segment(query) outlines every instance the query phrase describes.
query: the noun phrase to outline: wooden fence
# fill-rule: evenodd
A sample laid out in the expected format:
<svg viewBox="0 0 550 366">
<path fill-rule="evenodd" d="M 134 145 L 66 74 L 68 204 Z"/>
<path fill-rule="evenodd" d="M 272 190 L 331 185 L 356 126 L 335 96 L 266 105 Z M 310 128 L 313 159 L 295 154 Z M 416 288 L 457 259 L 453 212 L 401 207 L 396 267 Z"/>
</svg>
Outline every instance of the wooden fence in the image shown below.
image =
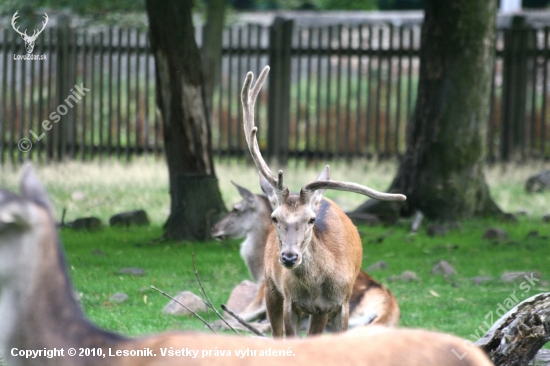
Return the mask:
<svg viewBox="0 0 550 366">
<path fill-rule="evenodd" d="M 305 25 L 286 18 L 278 18 L 269 26 L 253 24 L 225 28 L 221 78 L 214 96 L 212 126 L 214 152 L 219 159 L 244 158 L 247 152 L 241 125 L 241 109 L 239 95 L 246 72 L 251 69 L 257 75 L 266 63 L 271 65 L 270 76 L 257 102 L 257 119 L 260 147 L 269 158 L 275 158 L 284 164 L 289 158 L 324 159 L 350 159 L 356 157 L 390 157 L 403 154 L 405 147 L 405 126 L 415 104 L 418 75 L 421 24 L 356 23 L 351 25 Z M 163 150 L 162 128 L 156 119 L 154 61 L 149 49 L 147 34 L 143 30 L 122 28 L 91 30 L 60 27 L 46 29 L 38 38 L 33 54 L 46 56 L 44 60 L 24 61 L 19 55 L 26 55 L 21 38 L 11 28 L 0 32 L 0 163 L 21 161 L 27 159 L 44 162 L 68 159 L 91 160 L 113 157 L 127 160 L 137 154 L 161 154 Z M 549 27 L 532 27 L 523 17 L 515 17 L 508 25 L 499 27 L 491 99 L 491 112 L 487 134 L 487 152 L 490 161 L 550 157 L 548 75 Z"/>
</svg>

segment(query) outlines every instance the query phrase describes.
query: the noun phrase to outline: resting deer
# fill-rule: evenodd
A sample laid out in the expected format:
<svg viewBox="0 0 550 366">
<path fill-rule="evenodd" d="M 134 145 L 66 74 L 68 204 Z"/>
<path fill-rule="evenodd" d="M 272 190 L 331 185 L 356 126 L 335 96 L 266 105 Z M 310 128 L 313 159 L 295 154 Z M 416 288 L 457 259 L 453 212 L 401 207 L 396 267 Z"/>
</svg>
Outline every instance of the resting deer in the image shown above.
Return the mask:
<svg viewBox="0 0 550 366">
<path fill-rule="evenodd" d="M 465 341 L 449 335 L 418 330 L 394 330 L 388 331 L 365 327 L 355 332 L 336 336 L 314 337 L 304 340 L 287 340 L 276 342 L 272 340 L 196 333 L 169 333 L 133 339 L 99 329 L 86 319 L 75 297 L 58 237 L 49 199 L 29 166 L 23 174 L 20 196 L 0 189 L 0 351 L 9 366 L 130 366 L 223 365 L 234 366 L 246 364 L 279 365 L 283 362 L 288 365 L 303 365 L 310 362 L 319 365 L 341 364 L 371 366 L 394 366 L 406 364 L 412 366 L 487 366 L 492 365 L 478 347 L 466 347 Z M 35 358 L 24 358 L 25 351 L 34 352 Z M 51 358 L 37 352 L 50 352 Z M 223 357 L 215 356 L 215 351 L 224 353 Z M 69 354 L 72 347 L 76 352 L 75 357 Z M 269 350 L 272 356 L 260 356 Z M 459 359 L 455 354 L 462 355 L 466 355 Z"/>
<path fill-rule="evenodd" d="M 247 189 L 232 182 L 243 199 L 234 205 L 232 210 L 212 227 L 212 236 L 217 239 L 222 240 L 226 238 L 246 238 L 241 244 L 241 254 L 253 278 L 260 286 L 256 297 L 240 314 L 245 320 L 251 321 L 259 317 L 265 317 L 264 284 L 263 280 L 264 266 L 263 258 L 267 237 L 272 226 L 271 216 L 272 208 L 266 196 L 254 194 Z M 368 324 L 391 326 L 397 325 L 399 318 L 399 308 L 396 300 L 390 291 L 364 272 L 360 271 L 355 281 L 349 303 L 350 311 L 349 326 L 356 326 Z"/>
<path fill-rule="evenodd" d="M 337 332 L 347 330 L 349 318 L 349 301 L 355 280 L 359 274 L 362 258 L 362 245 L 357 230 L 351 221 L 335 203 L 322 197 L 325 189 L 348 191 L 362 194 L 381 200 L 406 200 L 404 195 L 382 193 L 358 184 L 330 180 L 328 165 L 322 171 L 317 180 L 304 186 L 298 194 L 290 194 L 288 189 L 284 184 L 282 170 L 275 176 L 262 158 L 256 136 L 258 130 L 254 125 L 254 104 L 261 87 L 267 76 L 270 67 L 265 67 L 252 89 L 252 72 L 247 74 L 241 94 L 245 137 L 252 157 L 260 173 L 261 187 L 266 194 L 274 208 L 271 218 L 274 224 L 274 230 L 269 233 L 265 250 L 265 262 L 266 306 L 274 337 L 283 337 L 283 323 L 286 336 L 298 336 L 301 314 L 310 314 L 308 335 L 323 333 L 330 316 L 332 331 Z"/>
</svg>

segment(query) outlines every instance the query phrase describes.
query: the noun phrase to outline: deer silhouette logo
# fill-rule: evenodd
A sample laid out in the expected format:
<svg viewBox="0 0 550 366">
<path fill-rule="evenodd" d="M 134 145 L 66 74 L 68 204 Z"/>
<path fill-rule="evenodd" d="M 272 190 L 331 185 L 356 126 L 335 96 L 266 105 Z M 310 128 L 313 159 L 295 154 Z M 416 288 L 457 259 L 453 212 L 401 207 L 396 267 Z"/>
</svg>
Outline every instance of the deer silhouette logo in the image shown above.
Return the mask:
<svg viewBox="0 0 550 366">
<path fill-rule="evenodd" d="M 44 20 L 42 28 L 39 31 L 35 29 L 31 36 L 27 35 L 27 29 L 23 32 L 19 31 L 19 27 L 16 27 L 16 20 L 19 16 L 17 10 L 12 19 L 11 23 L 13 28 L 16 32 L 20 34 L 25 43 L 26 52 L 29 54 L 33 51 L 36 40 L 39 34 L 43 31 L 47 24 L 49 19 L 46 13 L 44 15 Z"/>
</svg>

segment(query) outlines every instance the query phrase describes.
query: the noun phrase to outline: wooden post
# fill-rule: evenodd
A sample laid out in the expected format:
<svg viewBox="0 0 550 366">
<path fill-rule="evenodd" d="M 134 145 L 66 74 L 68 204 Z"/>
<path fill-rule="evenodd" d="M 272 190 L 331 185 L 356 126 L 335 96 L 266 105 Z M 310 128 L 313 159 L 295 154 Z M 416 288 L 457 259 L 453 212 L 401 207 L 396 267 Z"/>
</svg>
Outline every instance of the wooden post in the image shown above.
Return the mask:
<svg viewBox="0 0 550 366">
<path fill-rule="evenodd" d="M 533 33 L 529 31 L 529 26 L 524 15 L 515 15 L 512 19 L 509 29 L 505 30 L 504 43 L 503 68 L 503 86 L 501 103 L 500 150 L 500 158 L 504 161 L 508 161 L 519 153 L 519 149 L 523 147 L 525 142 L 525 121 L 526 99 L 529 81 L 529 60 L 533 57 L 528 54 L 534 47 Z"/>
<path fill-rule="evenodd" d="M 70 29 L 68 16 L 61 16 L 58 21 L 59 25 L 57 29 L 56 56 L 56 101 L 53 107 L 52 111 L 57 111 L 58 106 L 64 105 L 64 100 L 69 93 L 70 89 L 69 47 Z M 48 144 L 48 158 L 55 160 L 63 160 L 66 149 L 69 136 L 68 130 L 69 118 L 68 120 L 69 113 L 61 117 L 60 121 L 51 130 L 52 144 Z"/>
<path fill-rule="evenodd" d="M 269 77 L 268 122 L 268 126 L 267 130 L 268 134 L 267 159 L 270 160 L 276 159 L 280 165 L 285 166 L 288 160 L 289 140 L 290 96 L 291 63 L 292 34 L 294 23 L 293 19 L 285 19 L 281 17 L 276 17 L 270 29 L 269 64 L 271 69 Z"/>
</svg>

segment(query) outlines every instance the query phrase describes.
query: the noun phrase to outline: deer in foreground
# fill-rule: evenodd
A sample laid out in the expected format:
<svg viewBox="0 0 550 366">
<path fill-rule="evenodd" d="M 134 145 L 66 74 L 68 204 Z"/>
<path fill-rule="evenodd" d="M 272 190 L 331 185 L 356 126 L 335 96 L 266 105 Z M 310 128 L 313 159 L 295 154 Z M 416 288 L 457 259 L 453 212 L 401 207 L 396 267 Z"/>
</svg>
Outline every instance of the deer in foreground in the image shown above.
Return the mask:
<svg viewBox="0 0 550 366">
<path fill-rule="evenodd" d="M 450 335 L 419 330 L 386 330 L 367 327 L 336 336 L 313 337 L 305 340 L 285 340 L 277 342 L 272 340 L 196 333 L 168 333 L 133 339 L 99 329 L 86 319 L 74 294 L 56 229 L 50 202 L 44 190 L 30 167 L 26 167 L 21 184 L 21 196 L 0 189 L 0 350 L 8 366 L 124 366 L 229 365 L 261 364 L 265 366 L 279 365 L 283 362 L 288 365 L 302 365 L 312 363 L 318 365 L 333 365 L 394 366 L 406 364 L 410 366 L 490 366 L 491 364 L 481 350 L 475 346 L 467 347 L 465 341 Z M 42 354 L 30 359 L 19 355 L 26 350 L 38 352 L 58 350 L 52 359 Z M 278 356 L 261 356 L 269 349 L 277 352 Z M 76 356 L 69 356 L 69 348 L 75 348 Z M 214 356 L 216 351 L 225 353 L 223 357 Z M 104 356 L 90 356 L 91 350 Z M 175 355 L 176 350 L 188 356 Z M 86 350 L 89 356 L 79 355 Z M 455 354 L 462 355 L 460 360 Z"/>
<path fill-rule="evenodd" d="M 291 194 L 283 181 L 283 173 L 280 169 L 277 176 L 273 174 L 261 155 L 256 135 L 258 130 L 254 125 L 254 109 L 255 101 L 269 70 L 267 65 L 251 90 L 253 75 L 250 71 L 246 77 L 241 94 L 245 137 L 252 157 L 260 173 L 261 187 L 275 209 L 271 215 L 274 229 L 269 233 L 265 250 L 265 264 L 266 306 L 274 337 L 282 337 L 284 331 L 287 337 L 298 335 L 302 313 L 310 316 L 308 335 L 322 333 L 330 317 L 333 332 L 345 331 L 348 327 L 349 315 L 349 302 L 355 280 L 358 276 L 362 260 L 362 244 L 356 228 L 351 221 L 335 203 L 323 197 L 323 192 L 327 189 L 356 192 L 376 199 L 402 201 L 406 199 L 404 195 L 383 193 L 355 183 L 332 181 L 329 177 L 329 169 L 327 165 L 315 181 L 305 185 L 298 194 Z"/>
<path fill-rule="evenodd" d="M 265 317 L 265 284 L 263 280 L 264 266 L 264 254 L 267 237 L 272 226 L 271 215 L 273 210 L 266 196 L 254 194 L 247 189 L 232 182 L 243 199 L 234 205 L 232 210 L 212 227 L 212 236 L 220 241 L 226 238 L 246 238 L 241 244 L 241 254 L 253 278 L 260 286 L 256 297 L 240 315 L 247 321 L 251 321 L 259 317 Z M 369 324 L 391 326 L 397 325 L 399 318 L 399 308 L 396 300 L 392 293 L 366 273 L 361 270 L 355 281 L 349 303 L 350 311 L 349 327 Z"/>
</svg>

